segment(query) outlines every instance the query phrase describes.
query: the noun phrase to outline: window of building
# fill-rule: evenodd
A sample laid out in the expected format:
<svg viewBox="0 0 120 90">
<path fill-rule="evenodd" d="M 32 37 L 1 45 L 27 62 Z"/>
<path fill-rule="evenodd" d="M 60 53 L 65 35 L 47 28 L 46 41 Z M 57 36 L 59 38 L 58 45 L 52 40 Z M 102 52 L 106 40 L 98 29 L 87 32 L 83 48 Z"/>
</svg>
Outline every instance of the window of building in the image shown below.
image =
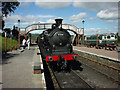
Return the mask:
<svg viewBox="0 0 120 90">
<path fill-rule="evenodd" d="M 107 39 L 110 39 L 110 36 L 107 36 Z"/>
</svg>

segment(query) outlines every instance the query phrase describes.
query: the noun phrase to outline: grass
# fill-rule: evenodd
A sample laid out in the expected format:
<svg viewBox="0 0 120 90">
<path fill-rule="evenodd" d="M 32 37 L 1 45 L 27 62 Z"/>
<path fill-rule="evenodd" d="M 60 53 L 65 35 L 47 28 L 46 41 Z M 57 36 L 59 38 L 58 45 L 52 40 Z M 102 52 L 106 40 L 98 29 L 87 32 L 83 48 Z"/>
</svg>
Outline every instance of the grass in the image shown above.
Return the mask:
<svg viewBox="0 0 120 90">
<path fill-rule="evenodd" d="M 12 38 L 12 47 L 10 44 L 10 38 L 7 38 L 7 51 L 10 51 L 11 47 L 13 49 L 17 47 L 18 41 L 17 40 L 13 40 Z M 0 42 L 1 46 L 0 44 L 0 50 L 1 48 L 3 53 L 5 50 L 5 37 L 0 36 Z"/>
</svg>

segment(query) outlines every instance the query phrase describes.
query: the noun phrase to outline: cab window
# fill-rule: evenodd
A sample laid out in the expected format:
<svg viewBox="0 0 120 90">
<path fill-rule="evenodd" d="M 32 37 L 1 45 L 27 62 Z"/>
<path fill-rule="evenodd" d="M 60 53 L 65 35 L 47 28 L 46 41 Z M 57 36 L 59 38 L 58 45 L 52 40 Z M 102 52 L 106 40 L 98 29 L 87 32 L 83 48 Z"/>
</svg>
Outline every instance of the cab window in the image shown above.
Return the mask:
<svg viewBox="0 0 120 90">
<path fill-rule="evenodd" d="M 111 35 L 111 37 L 114 37 L 114 35 Z"/>
<path fill-rule="evenodd" d="M 103 37 L 106 39 L 106 36 Z"/>
<path fill-rule="evenodd" d="M 107 36 L 107 39 L 110 39 L 110 36 Z"/>
</svg>

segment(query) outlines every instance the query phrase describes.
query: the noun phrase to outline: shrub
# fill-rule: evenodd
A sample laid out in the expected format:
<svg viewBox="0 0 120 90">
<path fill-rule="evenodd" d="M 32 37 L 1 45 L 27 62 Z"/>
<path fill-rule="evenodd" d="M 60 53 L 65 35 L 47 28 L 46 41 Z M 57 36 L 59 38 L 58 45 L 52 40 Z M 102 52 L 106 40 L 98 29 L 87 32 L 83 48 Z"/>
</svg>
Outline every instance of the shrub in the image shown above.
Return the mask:
<svg viewBox="0 0 120 90">
<path fill-rule="evenodd" d="M 8 52 L 11 48 L 12 47 L 12 49 L 17 47 L 18 41 L 13 39 L 12 40 L 12 45 L 11 47 L 10 44 L 10 38 L 7 38 L 7 50 Z M 1 37 L 0 35 L 0 45 L 1 43 L 0 48 L 2 48 L 2 52 L 6 51 L 5 50 L 5 37 Z"/>
</svg>

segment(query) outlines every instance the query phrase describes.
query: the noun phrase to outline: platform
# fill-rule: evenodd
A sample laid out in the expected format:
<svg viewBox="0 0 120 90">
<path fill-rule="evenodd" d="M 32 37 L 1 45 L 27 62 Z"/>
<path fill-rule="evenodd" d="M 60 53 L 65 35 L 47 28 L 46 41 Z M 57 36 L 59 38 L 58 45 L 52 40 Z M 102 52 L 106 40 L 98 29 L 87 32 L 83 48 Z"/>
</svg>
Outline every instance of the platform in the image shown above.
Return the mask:
<svg viewBox="0 0 120 90">
<path fill-rule="evenodd" d="M 91 48 L 86 47 L 82 46 L 77 47 L 79 46 L 74 46 L 73 49 L 79 51 L 91 54 L 95 55 L 106 58 L 118 61 L 120 61 L 119 55 L 120 57 L 119 53 L 120 55 L 120 53 L 116 52 L 118 51 L 113 51 L 101 49 Z M 118 58 L 119 58 L 119 59 L 118 60 Z"/>
<path fill-rule="evenodd" d="M 40 53 L 37 46 L 32 46 L 29 51 L 27 48 L 23 51 L 21 52 L 17 50 L 17 51 L 12 52 L 8 52 L 8 54 L 7 58 L 3 58 L 2 71 L 3 69 L 2 74 L 3 77 L 1 78 L 3 79 L 2 82 L 3 83 L 2 88 L 46 88 L 45 80 L 44 77 L 44 73 L 40 74 L 34 74 L 34 67 L 35 65 L 39 65 L 41 66 L 42 61 L 41 57 L 36 53 Z"/>
</svg>

